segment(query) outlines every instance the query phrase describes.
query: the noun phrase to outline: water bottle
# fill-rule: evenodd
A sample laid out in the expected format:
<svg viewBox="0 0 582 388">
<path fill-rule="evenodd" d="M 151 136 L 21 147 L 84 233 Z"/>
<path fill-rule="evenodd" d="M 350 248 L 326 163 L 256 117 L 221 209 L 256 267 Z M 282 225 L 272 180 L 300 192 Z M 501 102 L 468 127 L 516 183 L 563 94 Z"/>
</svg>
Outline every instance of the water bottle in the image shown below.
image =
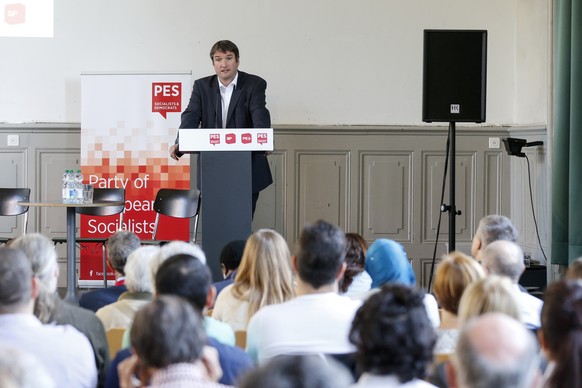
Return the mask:
<svg viewBox="0 0 582 388">
<path fill-rule="evenodd" d="M 62 201 L 63 203 L 67 203 L 68 197 L 67 185 L 68 174 L 69 170 L 65 170 L 64 174 L 63 172 L 62 185 Z"/>
<path fill-rule="evenodd" d="M 74 175 L 74 185 L 76 193 L 75 198 L 75 203 L 79 204 L 84 202 L 83 201 L 83 175 L 81 172 L 81 170 L 77 170 Z"/>
<path fill-rule="evenodd" d="M 66 190 L 67 194 L 66 203 L 71 204 L 75 203 L 76 199 L 76 191 L 74 183 L 74 179 L 73 170 L 68 170 L 67 174 L 66 183 Z"/>
</svg>

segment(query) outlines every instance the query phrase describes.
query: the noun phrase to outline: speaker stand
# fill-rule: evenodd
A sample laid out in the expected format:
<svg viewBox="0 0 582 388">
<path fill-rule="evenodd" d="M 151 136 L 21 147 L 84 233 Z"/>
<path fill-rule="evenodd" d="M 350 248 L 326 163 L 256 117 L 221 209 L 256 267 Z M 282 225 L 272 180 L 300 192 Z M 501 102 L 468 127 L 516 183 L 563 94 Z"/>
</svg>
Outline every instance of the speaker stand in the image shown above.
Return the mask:
<svg viewBox="0 0 582 388">
<path fill-rule="evenodd" d="M 456 135 L 456 126 L 455 122 L 449 122 L 449 136 L 450 142 L 449 153 L 449 205 L 443 204 L 441 206 L 441 212 L 449 212 L 449 238 L 448 251 L 451 252 L 455 250 L 455 244 L 456 222 L 455 217 L 462 214 L 461 211 L 456 211 L 455 198 L 455 169 L 456 165 L 455 161 L 456 147 L 455 141 Z"/>
</svg>

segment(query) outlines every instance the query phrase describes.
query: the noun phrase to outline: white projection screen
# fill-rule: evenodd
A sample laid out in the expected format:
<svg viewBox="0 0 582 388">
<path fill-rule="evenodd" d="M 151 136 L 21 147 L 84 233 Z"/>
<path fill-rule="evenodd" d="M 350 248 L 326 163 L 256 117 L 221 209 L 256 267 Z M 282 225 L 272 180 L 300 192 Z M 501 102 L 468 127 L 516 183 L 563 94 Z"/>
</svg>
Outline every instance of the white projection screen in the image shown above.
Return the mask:
<svg viewBox="0 0 582 388">
<path fill-rule="evenodd" d="M 0 25 L 0 37 L 53 37 L 54 31 L 54 0 L 0 0 L 0 10 L 1 14 Z"/>
</svg>

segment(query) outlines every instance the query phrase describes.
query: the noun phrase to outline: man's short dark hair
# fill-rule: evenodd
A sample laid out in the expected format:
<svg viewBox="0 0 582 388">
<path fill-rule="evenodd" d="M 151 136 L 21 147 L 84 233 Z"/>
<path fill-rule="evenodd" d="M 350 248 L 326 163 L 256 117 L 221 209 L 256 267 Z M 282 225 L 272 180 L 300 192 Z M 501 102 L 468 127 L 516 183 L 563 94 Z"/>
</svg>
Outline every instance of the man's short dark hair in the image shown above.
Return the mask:
<svg viewBox="0 0 582 388">
<path fill-rule="evenodd" d="M 242 388 L 301 388 L 305 387 L 326 388 L 342 388 L 350 386 L 351 381 L 351 377 L 347 371 L 343 369 L 339 363 L 330 363 L 319 356 L 313 355 L 283 355 L 274 358 L 268 363 L 257 368 L 246 375 L 238 386 Z"/>
<path fill-rule="evenodd" d="M 235 240 L 226 244 L 223 248 L 220 254 L 220 263 L 224 265 L 225 269 L 230 270 L 236 270 L 239 266 L 241 262 L 246 242 L 245 240 Z"/>
<path fill-rule="evenodd" d="M 237 46 L 232 41 L 228 40 L 220 40 L 213 45 L 210 51 L 210 57 L 212 61 L 216 52 L 224 52 L 222 53 L 230 52 L 234 53 L 236 59 L 238 62 L 239 56 L 239 50 Z"/>
<path fill-rule="evenodd" d="M 366 372 L 378 375 L 396 375 L 401 383 L 424 378 L 429 364 L 433 357 L 433 350 L 436 339 L 434 329 L 427 315 L 423 301 L 424 296 L 422 292 L 413 288 L 395 283 L 383 285 L 380 291 L 372 295 L 356 313 L 349 335 L 349 339 L 357 348 L 357 363 L 362 372 Z"/>
<path fill-rule="evenodd" d="M 318 220 L 315 224 L 307 225 L 302 231 L 299 244 L 300 248 L 297 258 L 297 269 L 299 277 L 304 281 L 317 289 L 325 285 L 333 283 L 337 276 L 340 268 L 344 261 L 346 248 L 346 240 L 345 233 L 338 227 L 322 220 Z"/>
<path fill-rule="evenodd" d="M 170 257 L 161 264 L 156 274 L 155 281 L 155 287 L 157 295 L 174 295 L 179 296 L 187 300 L 197 311 L 202 312 L 206 304 L 206 300 L 209 288 L 211 284 L 211 276 L 208 267 L 195 257 L 187 254 L 179 254 Z"/>
<path fill-rule="evenodd" d="M 119 230 L 107 240 L 107 251 L 109 263 L 110 263 L 114 270 L 121 274 L 125 275 L 124 268 L 129 254 L 142 245 L 139 237 L 130 231 L 124 230 Z"/>
<path fill-rule="evenodd" d="M 196 312 L 188 302 L 181 298 L 174 296 L 164 295 L 158 297 L 138 311 L 135 316 L 131 329 L 131 344 L 145 367 L 163 368 L 170 365 L 180 363 L 192 363 L 199 359 L 207 339 L 201 314 Z"/>
<path fill-rule="evenodd" d="M 0 250 L 0 312 L 10 312 L 14 309 L 22 306 L 30 301 L 32 297 L 32 277 L 33 275 L 30 261 L 22 251 L 10 248 L 2 247 Z"/>
</svg>

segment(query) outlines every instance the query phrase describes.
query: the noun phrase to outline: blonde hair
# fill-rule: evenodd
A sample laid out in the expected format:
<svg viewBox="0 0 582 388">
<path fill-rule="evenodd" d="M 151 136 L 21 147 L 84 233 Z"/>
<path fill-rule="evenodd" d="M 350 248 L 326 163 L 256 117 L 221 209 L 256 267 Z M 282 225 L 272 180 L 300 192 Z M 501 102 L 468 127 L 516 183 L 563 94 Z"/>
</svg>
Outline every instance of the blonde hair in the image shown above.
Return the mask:
<svg viewBox="0 0 582 388">
<path fill-rule="evenodd" d="M 468 285 L 485 277 L 485 273 L 482 267 L 472 258 L 459 251 L 453 251 L 443 257 L 437 268 L 435 276 L 434 292 L 440 306 L 445 310 L 456 315 L 458 314 L 459 304 L 464 291 Z"/>
<path fill-rule="evenodd" d="M 512 288 L 513 284 L 509 278 L 495 275 L 490 275 L 482 279 L 477 281 L 469 285 L 466 289 L 460 301 L 458 314 L 459 320 L 462 325 L 472 318 L 482 315 L 489 312 L 498 312 L 503 313 L 521 322 L 521 314 L 517 303 L 512 293 Z"/>
<path fill-rule="evenodd" d="M 290 253 L 287 244 L 281 235 L 271 229 L 261 229 L 250 236 L 246 243 L 242 258 L 232 290 L 234 297 L 249 302 L 248 320 L 263 306 L 280 303 L 292 299 L 295 294 Z"/>
</svg>

